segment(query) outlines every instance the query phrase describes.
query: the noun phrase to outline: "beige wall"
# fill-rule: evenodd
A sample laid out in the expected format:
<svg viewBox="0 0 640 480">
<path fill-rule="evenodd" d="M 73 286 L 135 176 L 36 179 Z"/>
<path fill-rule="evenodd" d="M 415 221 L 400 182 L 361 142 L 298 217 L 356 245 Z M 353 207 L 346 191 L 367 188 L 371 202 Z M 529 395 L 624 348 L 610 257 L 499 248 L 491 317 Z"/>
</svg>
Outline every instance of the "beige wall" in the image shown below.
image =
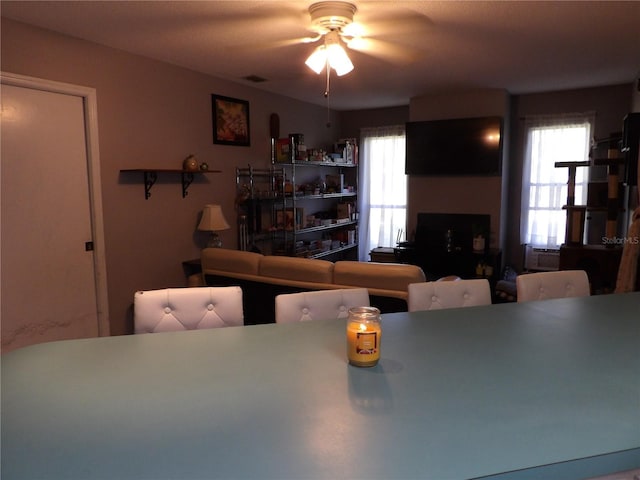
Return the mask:
<svg viewBox="0 0 640 480">
<path fill-rule="evenodd" d="M 509 96 L 505 90 L 487 89 L 467 92 L 456 92 L 421 96 L 412 98 L 410 102 L 410 120 L 416 121 L 487 116 L 500 116 L 505 118 L 506 133 L 504 138 L 503 169 L 503 176 L 473 177 L 430 177 L 413 175 L 409 177 L 408 194 L 408 230 L 411 234 L 415 232 L 417 214 L 422 212 L 441 213 L 491 214 L 491 229 L 490 238 L 492 247 L 496 248 L 502 245 L 504 212 L 502 206 L 503 188 L 503 180 L 507 171 Z"/>
<path fill-rule="evenodd" d="M 344 111 L 339 112 L 341 131 L 341 136 L 348 138 L 354 137 L 361 138 L 360 132 L 361 128 L 386 126 L 395 125 L 404 125 L 409 119 L 409 106 L 390 107 L 371 109 Z"/>
<path fill-rule="evenodd" d="M 92 87 L 97 90 L 99 134 L 111 334 L 124 334 L 132 331 L 130 308 L 135 290 L 182 286 L 185 282 L 181 261 L 198 257 L 207 235 L 195 230 L 202 207 L 208 203 L 220 203 L 230 224 L 235 225 L 235 168 L 250 165 L 265 167 L 269 162 L 269 115 L 279 113 L 281 136 L 296 132 L 304 133 L 309 146 L 328 147 L 338 137 L 339 121 L 332 113 L 332 128 L 326 128 L 326 108 L 266 93 L 250 87 L 222 80 L 192 71 L 33 27 L 2 18 L 1 71 Z M 216 93 L 250 101 L 251 147 L 213 145 L 210 95 Z M 223 173 L 199 176 L 191 186 L 187 197 L 182 199 L 179 175 L 162 175 L 152 189 L 150 200 L 145 200 L 141 176 L 120 173 L 121 169 L 146 168 L 168 169 L 181 167 L 183 159 L 191 153 Z M 225 246 L 236 248 L 237 236 L 235 228 L 221 234 Z M 25 268 L 25 275 L 33 275 L 29 268 Z"/>
</svg>

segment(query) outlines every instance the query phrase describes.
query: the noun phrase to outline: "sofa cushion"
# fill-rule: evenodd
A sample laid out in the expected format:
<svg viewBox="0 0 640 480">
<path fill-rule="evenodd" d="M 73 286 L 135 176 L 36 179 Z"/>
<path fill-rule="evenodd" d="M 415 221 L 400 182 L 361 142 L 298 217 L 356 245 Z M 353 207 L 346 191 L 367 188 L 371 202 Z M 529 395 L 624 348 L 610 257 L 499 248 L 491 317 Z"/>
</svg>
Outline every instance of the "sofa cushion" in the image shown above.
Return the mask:
<svg viewBox="0 0 640 480">
<path fill-rule="evenodd" d="M 201 257 L 202 269 L 204 274 L 221 272 L 234 273 L 245 275 L 258 275 L 260 262 L 264 256 L 258 253 L 220 248 L 206 248 L 202 250 Z"/>
<path fill-rule="evenodd" d="M 295 281 L 300 282 L 332 284 L 334 264 L 326 260 L 280 256 L 263 256 L 260 262 L 259 273 L 262 276 Z"/>
<path fill-rule="evenodd" d="M 371 289 L 392 290 L 406 292 L 410 283 L 416 283 L 426 281 L 425 275 L 422 269 L 416 265 L 372 262 L 344 261 L 337 261 L 334 266 L 333 275 L 333 284 L 340 285 L 363 287 Z"/>
</svg>

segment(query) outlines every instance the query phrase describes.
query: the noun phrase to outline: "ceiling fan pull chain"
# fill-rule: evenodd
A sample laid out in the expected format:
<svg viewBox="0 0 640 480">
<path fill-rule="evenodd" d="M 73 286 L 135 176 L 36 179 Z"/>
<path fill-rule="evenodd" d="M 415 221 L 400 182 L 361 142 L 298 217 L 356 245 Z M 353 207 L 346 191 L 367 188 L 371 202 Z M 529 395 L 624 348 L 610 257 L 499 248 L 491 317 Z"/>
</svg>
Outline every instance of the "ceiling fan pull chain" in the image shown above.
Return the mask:
<svg viewBox="0 0 640 480">
<path fill-rule="evenodd" d="M 329 98 L 330 88 L 330 72 L 331 68 L 330 67 L 328 58 L 327 57 L 326 68 L 325 67 L 326 75 L 326 86 L 324 94 L 325 98 Z"/>
<path fill-rule="evenodd" d="M 325 99 L 326 97 L 327 113 L 327 120 L 326 127 L 329 128 L 331 127 L 330 116 L 330 106 L 329 102 L 330 86 L 330 69 L 328 60 L 327 59 L 327 64 L 325 69 L 326 71 L 326 88 L 324 93 Z"/>
</svg>

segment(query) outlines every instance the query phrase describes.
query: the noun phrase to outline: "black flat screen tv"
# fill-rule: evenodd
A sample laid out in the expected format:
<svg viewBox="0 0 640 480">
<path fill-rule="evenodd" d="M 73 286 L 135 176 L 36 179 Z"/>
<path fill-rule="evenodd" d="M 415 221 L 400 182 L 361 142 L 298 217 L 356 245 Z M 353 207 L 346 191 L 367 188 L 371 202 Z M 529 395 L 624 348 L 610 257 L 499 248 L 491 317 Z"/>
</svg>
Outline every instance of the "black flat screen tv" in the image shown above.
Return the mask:
<svg viewBox="0 0 640 480">
<path fill-rule="evenodd" d="M 440 176 L 500 176 L 502 163 L 503 133 L 503 117 L 486 117 L 409 122 L 406 123 L 406 156 L 405 173 L 409 175 Z"/>
</svg>

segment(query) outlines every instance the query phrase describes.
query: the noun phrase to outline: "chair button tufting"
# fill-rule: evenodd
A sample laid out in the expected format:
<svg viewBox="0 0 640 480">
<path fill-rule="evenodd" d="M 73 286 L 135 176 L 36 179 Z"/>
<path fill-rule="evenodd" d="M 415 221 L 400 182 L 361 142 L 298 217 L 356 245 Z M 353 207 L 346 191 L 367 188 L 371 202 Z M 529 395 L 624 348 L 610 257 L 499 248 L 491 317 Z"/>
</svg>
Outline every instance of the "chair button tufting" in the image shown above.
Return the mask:
<svg viewBox="0 0 640 480">
<path fill-rule="evenodd" d="M 307 314 L 309 313 L 309 309 L 305 307 L 305 308 L 302 309 L 303 314 Z"/>
<path fill-rule="evenodd" d="M 171 308 L 169 307 L 165 307 L 164 310 L 164 312 L 168 314 L 171 313 Z"/>
<path fill-rule="evenodd" d="M 468 293 L 464 293 L 463 297 L 464 299 L 468 299 L 469 298 L 469 294 Z"/>
<path fill-rule="evenodd" d="M 436 297 L 435 295 L 431 297 L 432 302 L 436 302 L 437 300 L 437 295 Z"/>
<path fill-rule="evenodd" d="M 214 309 L 214 305 L 213 304 L 209 304 L 207 307 L 208 310 L 211 311 Z"/>
</svg>

